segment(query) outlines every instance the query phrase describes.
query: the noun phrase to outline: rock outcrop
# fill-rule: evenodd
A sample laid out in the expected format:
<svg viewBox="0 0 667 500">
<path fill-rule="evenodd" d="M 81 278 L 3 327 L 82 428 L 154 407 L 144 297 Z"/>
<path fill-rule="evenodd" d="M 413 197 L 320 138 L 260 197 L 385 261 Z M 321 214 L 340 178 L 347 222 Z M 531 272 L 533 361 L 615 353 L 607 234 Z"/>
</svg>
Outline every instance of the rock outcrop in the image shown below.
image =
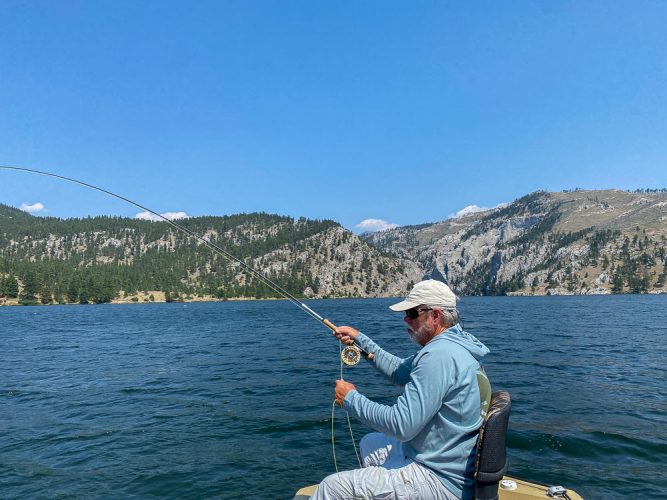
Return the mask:
<svg viewBox="0 0 667 500">
<path fill-rule="evenodd" d="M 667 230 L 667 192 L 631 193 L 617 190 L 595 191 L 576 190 L 562 193 L 535 192 L 499 208 L 433 224 L 398 228 L 363 236 L 365 240 L 383 250 L 413 260 L 421 265 L 425 276 L 440 276 L 462 294 L 596 294 L 616 292 L 660 292 L 665 283 L 665 253 Z"/>
</svg>

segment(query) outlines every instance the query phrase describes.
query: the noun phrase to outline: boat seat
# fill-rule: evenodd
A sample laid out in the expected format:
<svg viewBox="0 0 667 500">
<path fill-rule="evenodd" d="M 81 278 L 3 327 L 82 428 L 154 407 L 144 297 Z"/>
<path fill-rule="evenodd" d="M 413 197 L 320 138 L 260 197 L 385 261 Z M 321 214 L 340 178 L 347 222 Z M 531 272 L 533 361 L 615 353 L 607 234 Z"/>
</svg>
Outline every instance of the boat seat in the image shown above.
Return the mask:
<svg viewBox="0 0 667 500">
<path fill-rule="evenodd" d="M 475 470 L 475 500 L 497 500 L 499 483 L 509 467 L 506 450 L 506 438 L 511 408 L 511 398 L 509 393 L 504 391 L 496 391 L 492 395 L 488 412 L 480 430 L 477 443 L 477 452 Z"/>
</svg>

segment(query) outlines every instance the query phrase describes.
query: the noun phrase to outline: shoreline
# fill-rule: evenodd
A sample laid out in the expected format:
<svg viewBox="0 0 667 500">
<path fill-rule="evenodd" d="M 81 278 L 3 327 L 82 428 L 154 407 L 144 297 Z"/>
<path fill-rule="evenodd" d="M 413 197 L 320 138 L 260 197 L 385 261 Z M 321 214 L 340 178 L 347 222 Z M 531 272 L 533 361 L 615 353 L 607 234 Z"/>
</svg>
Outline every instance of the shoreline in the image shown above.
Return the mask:
<svg viewBox="0 0 667 500">
<path fill-rule="evenodd" d="M 34 304 L 21 304 L 18 298 L 0 298 L 0 307 L 43 306 L 71 306 L 104 305 L 151 304 L 178 303 L 186 304 L 190 303 L 213 302 L 273 301 L 282 300 L 290 300 L 283 297 L 268 297 L 262 298 L 248 297 L 219 298 L 211 296 L 183 298 L 166 301 L 164 292 L 153 291 L 146 294 L 142 293 L 135 296 L 116 298 L 109 302 L 103 303 L 90 303 L 82 304 L 78 302 L 71 302 L 43 304 L 37 300 Z M 597 296 L 635 295 L 639 296 L 648 295 L 667 295 L 667 290 L 654 290 L 644 293 L 613 293 L 608 290 L 602 293 L 537 293 L 511 292 L 504 295 L 483 297 L 530 297 Z M 296 298 L 301 301 L 308 300 L 348 300 L 353 299 L 402 298 L 395 296 L 369 297 L 342 297 L 308 297 Z M 468 296 L 460 296 L 461 299 L 465 297 L 482 297 L 481 295 L 472 295 Z"/>
<path fill-rule="evenodd" d="M 0 307 L 29 306 L 56 306 L 60 305 L 67 306 L 108 305 L 147 304 L 181 303 L 224 302 L 266 301 L 290 300 L 284 297 L 266 297 L 262 298 L 250 297 L 219 298 L 211 296 L 184 298 L 166 301 L 164 292 L 153 291 L 146 294 L 143 293 L 136 296 L 116 298 L 109 302 L 98 303 L 92 302 L 82 304 L 78 302 L 55 302 L 44 304 L 38 300 L 33 304 L 21 304 L 18 298 L 0 298 Z M 396 296 L 376 297 L 352 297 L 342 296 L 340 297 L 297 297 L 299 301 L 308 300 L 328 300 L 332 299 L 337 300 L 360 299 L 385 298 L 401 298 Z M 152 301 L 150 298 L 151 294 L 153 297 Z"/>
</svg>

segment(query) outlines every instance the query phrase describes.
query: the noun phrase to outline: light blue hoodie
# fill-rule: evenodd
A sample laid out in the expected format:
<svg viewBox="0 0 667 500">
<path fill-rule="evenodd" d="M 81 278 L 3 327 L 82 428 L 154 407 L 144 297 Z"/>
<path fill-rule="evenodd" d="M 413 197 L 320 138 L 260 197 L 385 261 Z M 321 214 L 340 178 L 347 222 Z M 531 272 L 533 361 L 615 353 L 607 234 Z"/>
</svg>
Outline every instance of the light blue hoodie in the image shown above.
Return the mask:
<svg viewBox="0 0 667 500">
<path fill-rule="evenodd" d="M 383 350 L 368 337 L 361 333 L 355 341 L 365 350 L 374 354 L 373 365 L 395 384 L 404 386 L 404 392 L 391 407 L 373 402 L 355 390 L 345 396 L 344 408 L 372 428 L 400 440 L 407 456 L 431 469 L 451 492 L 464 499 L 472 498 L 474 486 L 474 455 L 477 436 L 490 396 L 490 387 L 481 367 L 480 359 L 490 351 L 473 336 L 463 331 L 459 325 L 455 325 L 433 338 L 416 354 L 403 360 Z"/>
</svg>

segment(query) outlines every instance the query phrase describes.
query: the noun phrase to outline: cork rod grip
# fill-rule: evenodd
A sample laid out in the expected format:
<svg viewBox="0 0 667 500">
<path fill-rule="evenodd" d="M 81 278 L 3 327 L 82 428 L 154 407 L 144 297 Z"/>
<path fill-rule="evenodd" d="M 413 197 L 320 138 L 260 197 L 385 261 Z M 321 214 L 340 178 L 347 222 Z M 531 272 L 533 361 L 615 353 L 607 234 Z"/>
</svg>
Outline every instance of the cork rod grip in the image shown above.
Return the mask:
<svg viewBox="0 0 667 500">
<path fill-rule="evenodd" d="M 334 332 L 337 327 L 327 319 L 323 319 L 322 322 L 329 328 Z"/>
</svg>

